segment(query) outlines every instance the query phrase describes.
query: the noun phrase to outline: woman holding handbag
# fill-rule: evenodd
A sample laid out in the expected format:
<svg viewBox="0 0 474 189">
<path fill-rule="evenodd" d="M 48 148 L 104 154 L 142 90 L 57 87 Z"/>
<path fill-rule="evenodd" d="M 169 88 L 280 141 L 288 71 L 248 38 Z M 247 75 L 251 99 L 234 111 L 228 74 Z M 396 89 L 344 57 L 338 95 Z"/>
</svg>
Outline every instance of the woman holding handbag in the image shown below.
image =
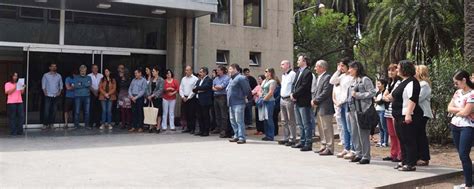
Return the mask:
<svg viewBox="0 0 474 189">
<path fill-rule="evenodd" d="M 101 130 L 107 128 L 110 130 L 113 128 L 111 123 L 112 121 L 112 107 L 113 101 L 117 100 L 116 91 L 116 83 L 115 79 L 111 77 L 111 73 L 109 69 L 105 69 L 104 72 L 104 76 L 101 80 L 99 86 L 99 99 L 101 103 L 102 107 L 102 124 L 100 127 Z"/>
<path fill-rule="evenodd" d="M 366 112 L 370 108 L 374 108 L 373 102 L 373 98 L 376 94 L 376 90 L 371 79 L 366 76 L 365 70 L 363 66 L 360 62 L 354 61 L 349 64 L 348 71 L 350 76 L 354 78 L 350 88 L 349 89 L 349 94 L 348 100 L 350 104 L 349 111 L 349 118 L 351 125 L 352 134 L 351 139 L 355 153 L 355 156 L 349 162 L 357 162 L 360 164 L 369 164 L 371 159 L 370 152 L 370 129 L 362 129 L 363 125 L 360 125 L 358 119 L 362 119 L 357 112 Z"/>
<path fill-rule="evenodd" d="M 149 104 L 158 109 L 158 113 L 155 125 L 150 125 L 149 129 L 149 133 L 152 133 L 155 129 L 157 134 L 160 133 L 161 129 L 161 124 L 163 112 L 162 105 L 162 99 L 164 84 L 164 79 L 159 76 L 159 71 L 158 67 L 154 67 L 151 72 L 152 76 L 147 88 L 149 96 L 147 97 Z"/>
</svg>

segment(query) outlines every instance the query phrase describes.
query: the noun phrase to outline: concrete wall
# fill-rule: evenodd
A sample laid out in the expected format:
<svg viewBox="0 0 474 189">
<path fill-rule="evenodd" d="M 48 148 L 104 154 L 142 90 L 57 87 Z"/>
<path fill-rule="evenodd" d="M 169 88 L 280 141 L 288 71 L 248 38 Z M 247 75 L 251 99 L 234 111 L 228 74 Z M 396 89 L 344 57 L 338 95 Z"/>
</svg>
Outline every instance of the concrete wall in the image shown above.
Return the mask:
<svg viewBox="0 0 474 189">
<path fill-rule="evenodd" d="M 292 24 L 293 4 L 293 0 L 263 0 L 263 12 L 262 27 L 248 27 L 243 25 L 243 0 L 231 0 L 231 24 L 216 24 L 210 22 L 210 16 L 199 17 L 197 22 L 196 67 L 206 66 L 210 68 L 216 67 L 216 50 L 229 50 L 229 64 L 238 63 L 242 68 L 249 67 L 252 75 L 262 74 L 266 67 L 272 67 L 280 73 L 279 64 L 282 59 L 287 59 L 292 60 L 293 54 L 293 31 Z M 249 52 L 261 52 L 261 62 L 260 66 L 249 66 Z"/>
</svg>

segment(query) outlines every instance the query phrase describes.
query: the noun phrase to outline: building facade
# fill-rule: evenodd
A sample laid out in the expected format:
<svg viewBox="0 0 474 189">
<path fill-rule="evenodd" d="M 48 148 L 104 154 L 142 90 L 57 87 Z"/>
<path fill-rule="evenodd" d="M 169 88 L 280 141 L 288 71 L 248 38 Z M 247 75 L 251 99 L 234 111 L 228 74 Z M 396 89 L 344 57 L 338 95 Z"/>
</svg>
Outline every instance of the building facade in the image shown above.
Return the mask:
<svg viewBox="0 0 474 189">
<path fill-rule="evenodd" d="M 177 79 L 182 76 L 185 65 L 192 65 L 196 71 L 203 66 L 213 68 L 221 64 L 237 63 L 244 67 L 248 67 L 255 73 L 262 73 L 266 67 L 278 67 L 280 59 L 292 59 L 293 48 L 291 19 L 293 10 L 293 2 L 286 0 L 1 0 L 0 5 L 0 76 L 0 81 L 5 83 L 9 74 L 16 72 L 27 81 L 28 89 L 24 97 L 27 111 L 27 123 L 32 125 L 40 123 L 42 105 L 41 76 L 48 71 L 48 65 L 53 62 L 58 64 L 58 71 L 65 78 L 73 70 L 83 64 L 89 67 L 96 63 L 102 70 L 108 68 L 114 72 L 119 64 L 123 64 L 130 70 L 151 66 L 157 66 L 162 70 L 169 69 L 173 70 Z M 62 122 L 62 106 L 58 106 L 57 122 Z M 0 114 L 4 116 L 6 106 L 3 102 L 0 106 Z M 5 95 L 0 95 L 0 99 L 5 102 Z"/>
</svg>

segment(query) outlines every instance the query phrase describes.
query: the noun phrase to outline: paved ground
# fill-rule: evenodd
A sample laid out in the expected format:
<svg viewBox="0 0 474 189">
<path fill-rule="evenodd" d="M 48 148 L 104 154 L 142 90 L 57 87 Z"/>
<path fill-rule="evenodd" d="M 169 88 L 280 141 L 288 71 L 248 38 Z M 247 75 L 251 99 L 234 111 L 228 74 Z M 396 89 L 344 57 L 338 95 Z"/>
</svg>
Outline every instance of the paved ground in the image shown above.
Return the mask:
<svg viewBox="0 0 474 189">
<path fill-rule="evenodd" d="M 458 170 L 436 167 L 419 168 L 417 172 L 403 173 L 394 170 L 391 163 L 373 160 L 370 165 L 358 165 L 333 157 L 321 157 L 312 152 L 303 152 L 273 143 L 249 139 L 247 144 L 243 145 L 228 142 L 215 136 L 205 138 L 192 136 L 188 134 L 127 134 L 123 132 L 73 131 L 60 130 L 53 132 L 28 132 L 28 137 L 0 137 L 0 188 L 113 188 L 241 188 L 372 188 L 425 178 L 447 173 L 457 172 Z"/>
</svg>

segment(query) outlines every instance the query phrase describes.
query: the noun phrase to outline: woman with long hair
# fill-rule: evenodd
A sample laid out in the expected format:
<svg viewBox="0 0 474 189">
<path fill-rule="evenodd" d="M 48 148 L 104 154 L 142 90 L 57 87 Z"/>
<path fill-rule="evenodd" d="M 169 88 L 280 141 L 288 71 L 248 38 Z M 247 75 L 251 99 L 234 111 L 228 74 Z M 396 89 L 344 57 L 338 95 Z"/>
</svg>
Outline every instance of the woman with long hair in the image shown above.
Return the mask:
<svg viewBox="0 0 474 189">
<path fill-rule="evenodd" d="M 428 67 L 424 65 L 417 65 L 416 68 L 416 73 L 415 77 L 419 82 L 421 87 L 419 101 L 419 105 L 423 111 L 423 117 L 420 126 L 417 130 L 417 140 L 418 154 L 419 152 L 417 164 L 419 166 L 425 166 L 429 165 L 430 156 L 428 139 L 426 132 L 426 127 L 428 120 L 433 118 L 431 107 L 431 81 L 429 75 Z"/>
<path fill-rule="evenodd" d="M 99 100 L 101 101 L 102 111 L 102 124 L 100 127 L 101 130 L 107 128 L 110 130 L 113 128 L 112 123 L 112 107 L 113 101 L 117 100 L 116 91 L 117 86 L 115 80 L 112 76 L 111 78 L 111 73 L 109 69 L 105 69 L 104 72 L 104 76 L 101 80 L 99 86 Z"/>
<path fill-rule="evenodd" d="M 5 83 L 4 87 L 5 91 L 5 95 L 7 95 L 7 104 L 8 120 L 8 124 L 10 128 L 10 135 L 23 135 L 23 124 L 24 118 L 23 103 L 22 94 L 24 94 L 25 89 L 25 85 L 21 86 L 17 86 L 18 78 L 18 73 L 15 72 L 9 75 L 9 81 Z"/>
<path fill-rule="evenodd" d="M 148 96 L 147 95 L 148 102 L 153 104 L 152 105 L 156 108 L 158 108 L 158 113 L 156 123 L 156 125 L 150 125 L 149 129 L 149 133 L 153 133 L 154 129 L 158 135 L 161 131 L 161 126 L 163 111 L 163 101 L 164 79 L 159 76 L 159 71 L 158 67 L 155 66 L 152 70 L 152 76 L 153 76 L 151 80 L 148 84 L 147 92 Z"/>
<path fill-rule="evenodd" d="M 273 68 L 269 68 L 265 70 L 265 80 L 261 83 L 262 92 L 257 104 L 259 111 L 259 120 L 264 121 L 264 127 L 265 137 L 262 138 L 262 140 L 267 141 L 274 141 L 275 129 L 273 118 L 273 115 L 275 103 L 274 92 L 277 86 L 277 83 L 275 79 L 275 72 Z"/>
<path fill-rule="evenodd" d="M 468 72 L 462 70 L 457 72 L 456 72 L 453 78 L 454 85 L 458 89 L 453 96 L 448 106 L 448 112 L 454 115 L 449 126 L 451 130 L 454 143 L 459 155 L 459 157 L 462 163 L 463 172 L 465 184 L 463 184 L 463 187 L 472 187 L 472 162 L 470 156 L 471 149 L 472 145 L 472 140 L 474 136 L 474 113 L 472 113 L 474 108 L 474 85 L 470 79 L 470 76 Z"/>
</svg>

